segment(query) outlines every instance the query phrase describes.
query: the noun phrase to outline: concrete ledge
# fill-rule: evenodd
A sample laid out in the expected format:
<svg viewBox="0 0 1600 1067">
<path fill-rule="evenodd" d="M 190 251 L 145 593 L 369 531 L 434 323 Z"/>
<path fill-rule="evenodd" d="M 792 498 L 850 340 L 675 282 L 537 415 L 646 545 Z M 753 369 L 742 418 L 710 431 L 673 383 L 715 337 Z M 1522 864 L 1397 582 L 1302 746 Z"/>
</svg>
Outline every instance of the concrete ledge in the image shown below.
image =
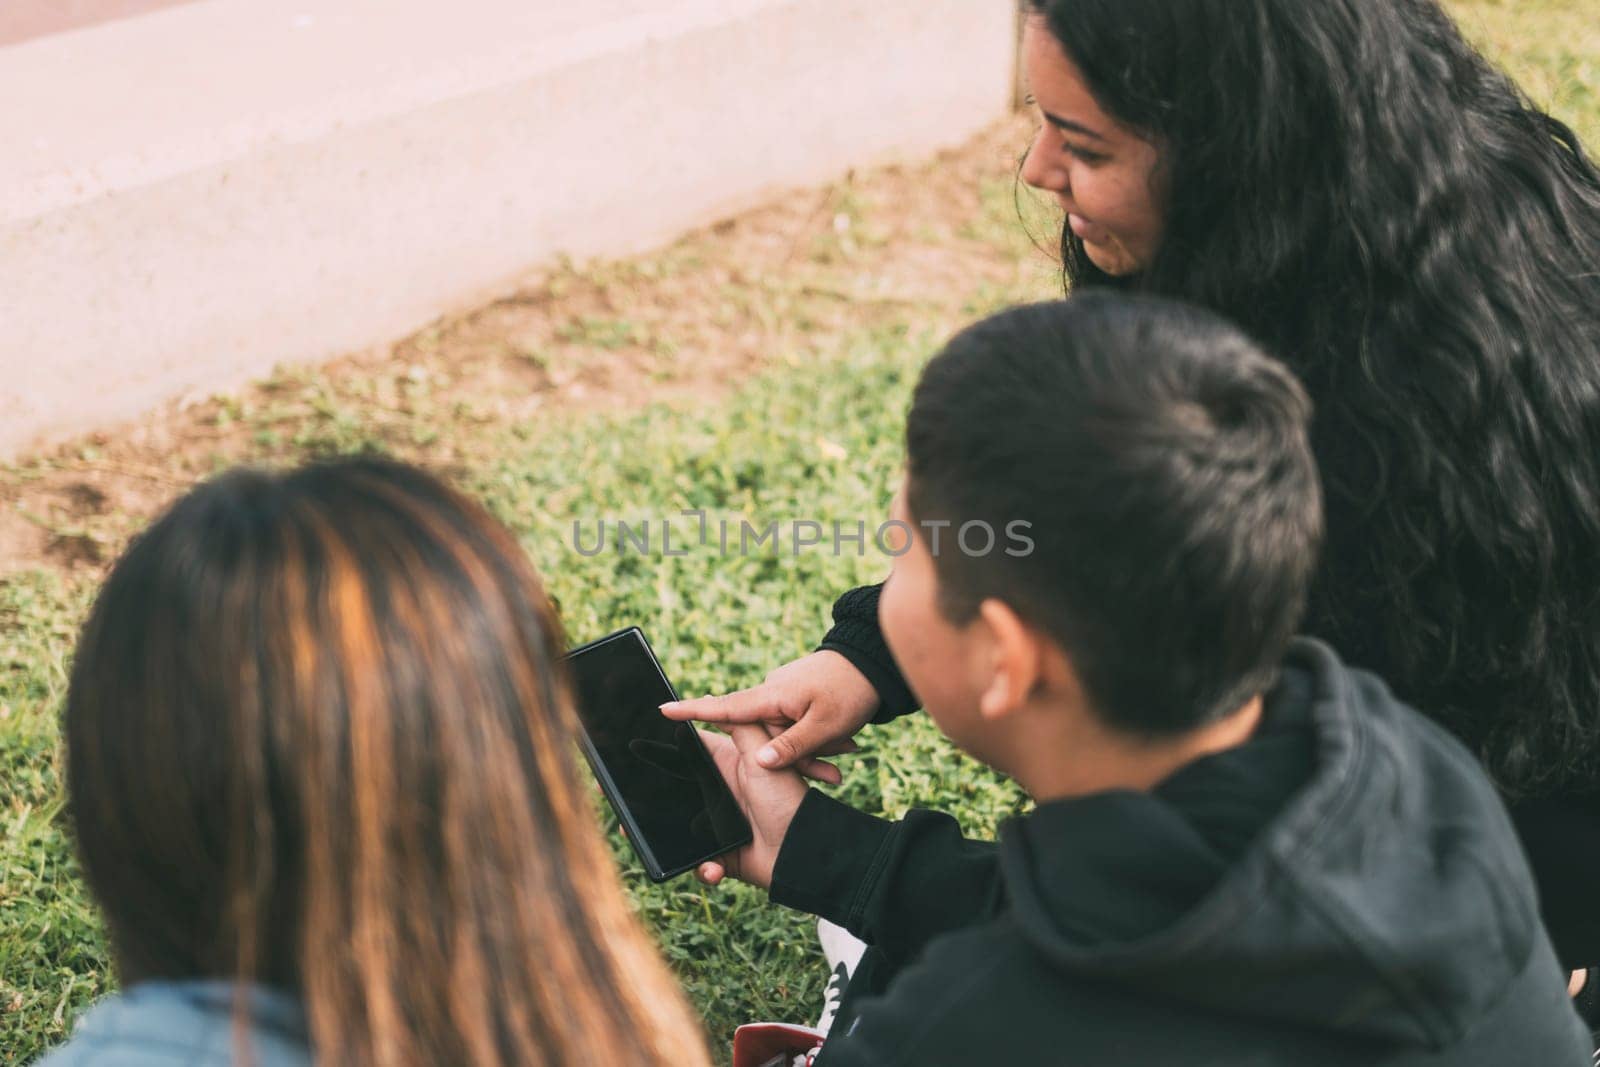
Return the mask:
<svg viewBox="0 0 1600 1067">
<path fill-rule="evenodd" d="M 0 47 L 55 33 L 59 33 L 143 14 L 156 9 L 184 3 L 195 3 L 203 0 L 8 0 L 0 9 Z"/>
<path fill-rule="evenodd" d="M 299 15 L 278 0 L 206 0 L 0 49 L 0 99 L 28 103 L 0 111 L 0 374 L 0 454 L 127 417 L 187 389 L 222 388 L 286 362 L 320 360 L 402 335 L 442 312 L 488 296 L 553 255 L 616 255 L 647 247 L 783 188 L 825 182 L 852 166 L 922 154 L 959 142 L 1006 109 L 1012 86 L 1014 7 L 1010 0 L 603 0 L 557 5 L 515 0 L 334 0 Z"/>
</svg>

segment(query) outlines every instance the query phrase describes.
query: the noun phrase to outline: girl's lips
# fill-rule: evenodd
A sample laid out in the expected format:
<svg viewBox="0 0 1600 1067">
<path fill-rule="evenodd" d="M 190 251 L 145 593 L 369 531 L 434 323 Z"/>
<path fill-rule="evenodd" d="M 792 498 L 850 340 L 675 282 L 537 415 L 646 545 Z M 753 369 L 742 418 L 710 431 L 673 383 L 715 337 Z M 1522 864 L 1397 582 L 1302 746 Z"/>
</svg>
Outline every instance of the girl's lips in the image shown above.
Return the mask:
<svg viewBox="0 0 1600 1067">
<path fill-rule="evenodd" d="M 1067 217 L 1070 228 L 1075 235 L 1086 242 L 1100 244 L 1105 242 L 1105 233 L 1102 228 L 1078 215 L 1070 212 Z"/>
</svg>

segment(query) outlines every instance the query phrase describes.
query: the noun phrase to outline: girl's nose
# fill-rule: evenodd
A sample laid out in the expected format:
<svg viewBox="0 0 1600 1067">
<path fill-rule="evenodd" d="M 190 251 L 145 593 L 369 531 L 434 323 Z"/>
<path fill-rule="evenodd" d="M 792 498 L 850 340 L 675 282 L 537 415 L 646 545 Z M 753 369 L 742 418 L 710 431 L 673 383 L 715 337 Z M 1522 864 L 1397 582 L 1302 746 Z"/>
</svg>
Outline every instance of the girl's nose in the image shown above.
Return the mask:
<svg viewBox="0 0 1600 1067">
<path fill-rule="evenodd" d="M 1058 194 L 1065 193 L 1067 186 L 1066 170 L 1055 161 L 1045 142 L 1050 130 L 1046 128 L 1041 130 L 1030 146 L 1020 172 L 1021 179 L 1032 187 Z"/>
</svg>

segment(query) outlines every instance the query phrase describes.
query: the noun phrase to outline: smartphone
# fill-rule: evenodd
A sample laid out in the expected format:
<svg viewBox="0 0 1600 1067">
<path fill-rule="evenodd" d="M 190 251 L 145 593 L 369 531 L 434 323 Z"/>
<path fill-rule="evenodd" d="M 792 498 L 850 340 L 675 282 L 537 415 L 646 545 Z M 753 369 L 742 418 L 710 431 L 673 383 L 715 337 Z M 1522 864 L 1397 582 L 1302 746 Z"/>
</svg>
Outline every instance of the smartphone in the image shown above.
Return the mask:
<svg viewBox="0 0 1600 1067">
<path fill-rule="evenodd" d="M 659 705 L 679 699 L 640 628 L 631 627 L 569 651 L 567 658 L 575 685 L 583 733 L 582 746 L 603 791 L 651 880 L 660 883 L 752 841 L 752 830 L 693 725 L 669 720 L 660 713 Z"/>
</svg>

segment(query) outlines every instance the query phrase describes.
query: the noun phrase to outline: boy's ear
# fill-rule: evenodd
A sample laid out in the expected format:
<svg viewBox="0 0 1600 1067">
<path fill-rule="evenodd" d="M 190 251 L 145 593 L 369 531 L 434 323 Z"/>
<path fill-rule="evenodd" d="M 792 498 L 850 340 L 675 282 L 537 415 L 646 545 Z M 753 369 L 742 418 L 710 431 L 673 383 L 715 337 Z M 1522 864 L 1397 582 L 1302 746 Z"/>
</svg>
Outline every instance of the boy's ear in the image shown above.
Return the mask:
<svg viewBox="0 0 1600 1067">
<path fill-rule="evenodd" d="M 990 639 L 987 651 L 989 679 L 979 698 L 979 712 L 984 719 L 999 719 L 1023 707 L 1042 680 L 1044 649 L 1039 635 L 1005 602 L 990 597 L 979 605 L 979 616 L 988 630 Z"/>
</svg>

